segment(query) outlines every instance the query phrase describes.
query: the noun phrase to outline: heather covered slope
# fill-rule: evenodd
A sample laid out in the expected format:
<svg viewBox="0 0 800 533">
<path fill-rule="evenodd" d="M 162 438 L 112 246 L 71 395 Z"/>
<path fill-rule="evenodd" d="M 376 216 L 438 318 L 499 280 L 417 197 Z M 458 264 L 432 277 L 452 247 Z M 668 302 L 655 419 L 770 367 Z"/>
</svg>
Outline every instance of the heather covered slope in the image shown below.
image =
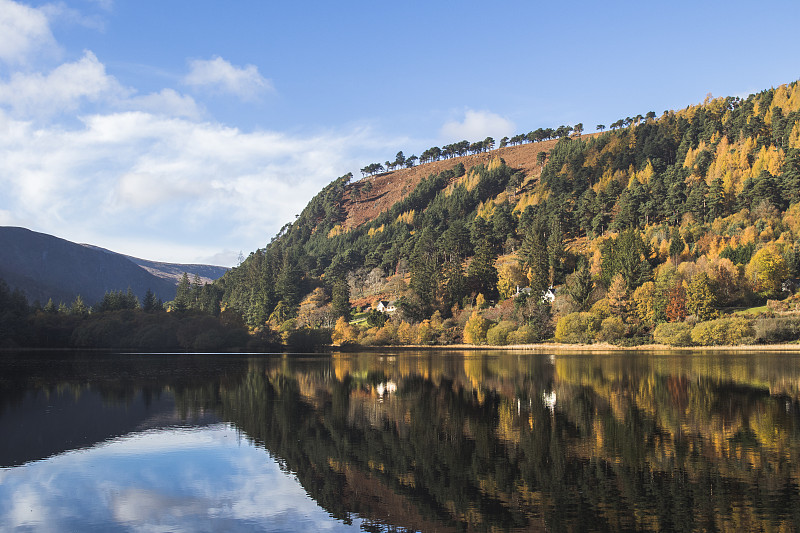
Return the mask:
<svg viewBox="0 0 800 533">
<path fill-rule="evenodd" d="M 469 168 L 479 165 L 487 165 L 492 158 L 501 157 L 510 167 L 520 170 L 525 176 L 532 177 L 538 176 L 544 165 L 536 159 L 540 152 L 549 152 L 558 141 L 554 139 L 545 141 L 508 146 L 485 152 L 445 160 L 435 161 L 366 178 L 350 184 L 343 200 L 343 206 L 347 213 L 343 226 L 348 229 L 353 228 L 373 219 L 409 194 L 427 176 L 445 171 L 459 163 Z M 591 138 L 585 134 L 583 138 Z"/>
</svg>

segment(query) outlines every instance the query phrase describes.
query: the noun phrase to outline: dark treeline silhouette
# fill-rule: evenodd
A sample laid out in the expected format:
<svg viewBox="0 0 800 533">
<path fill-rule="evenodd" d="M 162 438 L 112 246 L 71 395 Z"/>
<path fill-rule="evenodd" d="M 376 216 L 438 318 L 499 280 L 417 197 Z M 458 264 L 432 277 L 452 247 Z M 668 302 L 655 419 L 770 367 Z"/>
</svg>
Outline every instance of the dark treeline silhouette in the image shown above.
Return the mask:
<svg viewBox="0 0 800 533">
<path fill-rule="evenodd" d="M 0 348 L 11 349 L 20 347 L 41 348 L 107 348 L 141 350 L 196 350 L 262 349 L 274 346 L 275 342 L 262 336 L 251 336 L 237 312 L 209 312 L 204 303 L 204 295 L 214 287 L 188 284 L 188 289 L 179 287 L 179 297 L 165 306 L 149 289 L 142 305 L 131 291 L 108 291 L 103 299 L 92 306 L 87 306 L 80 295 L 69 305 L 61 303 L 57 306 L 50 299 L 44 307 L 36 303 L 29 305 L 23 291 L 12 290 L 0 279 Z"/>
</svg>

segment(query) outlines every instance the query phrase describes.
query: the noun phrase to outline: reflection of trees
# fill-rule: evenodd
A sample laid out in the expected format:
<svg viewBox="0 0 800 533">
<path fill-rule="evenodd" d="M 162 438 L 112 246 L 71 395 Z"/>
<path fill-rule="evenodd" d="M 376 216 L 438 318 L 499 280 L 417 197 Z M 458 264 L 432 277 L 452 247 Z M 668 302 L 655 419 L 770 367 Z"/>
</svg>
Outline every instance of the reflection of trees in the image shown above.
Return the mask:
<svg viewBox="0 0 800 533">
<path fill-rule="evenodd" d="M 424 530 L 443 522 L 457 529 L 547 528 L 556 530 L 715 529 L 799 526 L 798 465 L 800 435 L 796 394 L 789 397 L 787 383 L 797 383 L 797 370 L 788 365 L 750 365 L 746 359 L 721 363 L 699 358 L 558 357 L 554 365 L 545 357 L 440 356 L 342 357 L 314 364 L 253 362 L 243 382 L 220 393 L 221 414 L 281 461 L 326 510 L 345 520 L 350 514 Z M 378 396 L 377 385 L 389 381 L 398 384 L 397 394 Z M 553 391 L 558 399 L 553 412 L 544 407 L 541 394 Z"/>
<path fill-rule="evenodd" d="M 333 516 L 347 521 L 355 512 L 378 528 L 384 523 L 420 530 L 451 529 L 648 530 L 800 529 L 800 371 L 796 357 L 776 355 L 757 361 L 751 356 L 567 356 L 430 353 L 395 356 L 336 355 L 329 359 L 255 358 L 182 358 L 180 363 L 150 358 L 138 363 L 75 361 L 65 375 L 63 368 L 27 380 L 45 387 L 86 387 L 102 392 L 105 403 L 126 403 L 168 392 L 176 397 L 178 413 L 186 415 L 211 411 L 230 422 L 297 476 L 310 495 Z M 556 400 L 552 410 L 543 401 L 543 394 Z M 14 396 L 2 394 L 0 406 Z"/>
</svg>

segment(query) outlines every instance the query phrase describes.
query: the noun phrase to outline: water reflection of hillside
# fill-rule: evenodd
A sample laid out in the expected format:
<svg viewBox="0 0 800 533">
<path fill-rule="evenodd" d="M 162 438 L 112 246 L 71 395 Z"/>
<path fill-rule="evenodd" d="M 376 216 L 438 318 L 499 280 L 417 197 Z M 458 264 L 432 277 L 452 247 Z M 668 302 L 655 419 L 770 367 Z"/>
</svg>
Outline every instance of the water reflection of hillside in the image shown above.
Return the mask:
<svg viewBox="0 0 800 533">
<path fill-rule="evenodd" d="M 649 357 L 443 356 L 339 357 L 317 364 L 252 361 L 242 385 L 220 392 L 221 414 L 283 461 L 318 502 L 337 517 L 346 519 L 351 513 L 416 529 L 443 522 L 456 529 L 516 528 L 585 530 L 670 529 L 796 528 L 800 526 L 799 469 L 798 369 L 794 357 L 777 356 L 766 364 L 753 364 L 753 358 Z M 387 394 L 390 382 L 397 390 Z"/>
<path fill-rule="evenodd" d="M 195 402 L 190 410 L 177 408 L 174 397 L 176 393 L 186 396 L 185 390 L 215 390 L 232 374 L 241 375 L 247 366 L 238 361 L 219 362 L 208 358 L 182 357 L 178 360 L 170 357 L 91 353 L 28 353 L 17 355 L 7 354 L 0 359 L 0 442 L 0 468 L 40 460 L 72 450 L 91 447 L 115 438 L 146 430 L 185 425 L 199 426 L 217 422 L 214 411 L 202 402 Z"/>
<path fill-rule="evenodd" d="M 377 356 L 352 354 L 316 358 L 229 356 L 91 356 L 42 361 L 41 365 L 4 364 L 0 380 L 0 425 L 13 426 L 13 416 L 24 417 L 32 398 L 56 399 L 75 413 L 65 428 L 51 427 L 45 441 L 57 451 L 71 449 L 70 428 L 86 432 L 97 441 L 144 427 L 215 420 L 229 422 L 296 476 L 310 496 L 332 515 L 346 521 L 357 514 L 378 529 L 392 525 L 418 530 L 763 530 L 799 530 L 800 522 L 800 357 L 786 354 L 644 355 L 551 356 L 531 354 L 450 352 Z"/>
</svg>

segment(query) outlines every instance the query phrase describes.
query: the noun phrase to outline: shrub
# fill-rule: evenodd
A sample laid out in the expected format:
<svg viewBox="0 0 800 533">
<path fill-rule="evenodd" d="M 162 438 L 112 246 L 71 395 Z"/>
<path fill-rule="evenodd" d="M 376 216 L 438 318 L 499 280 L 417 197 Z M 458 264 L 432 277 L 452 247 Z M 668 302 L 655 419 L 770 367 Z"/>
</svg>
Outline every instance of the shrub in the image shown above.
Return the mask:
<svg viewBox="0 0 800 533">
<path fill-rule="evenodd" d="M 445 328 L 437 335 L 436 343 L 440 345 L 445 345 L 456 344 L 461 342 L 461 330 L 456 327 L 448 327 L 450 328 Z"/>
<path fill-rule="evenodd" d="M 653 338 L 656 343 L 674 346 L 689 346 L 692 342 L 692 337 L 691 333 L 693 328 L 692 325 L 684 322 L 666 322 L 658 325 L 653 332 Z"/>
<path fill-rule="evenodd" d="M 294 350 L 306 352 L 310 352 L 321 346 L 332 343 L 332 335 L 330 329 L 299 328 L 289 332 L 286 343 Z M 344 343 L 356 341 L 345 341 Z"/>
<path fill-rule="evenodd" d="M 772 318 L 760 318 L 755 320 L 753 325 L 757 342 L 762 343 L 773 343 L 790 341 L 800 339 L 800 317 L 776 317 Z"/>
<path fill-rule="evenodd" d="M 745 344 L 754 341 L 754 331 L 749 321 L 741 317 L 728 317 L 699 323 L 692 329 L 691 336 L 692 342 L 699 345 L 730 345 Z"/>
<path fill-rule="evenodd" d="M 486 335 L 487 343 L 491 345 L 504 345 L 508 344 L 508 338 L 510 333 L 514 331 L 516 324 L 510 321 L 505 320 L 489 328 Z"/>
<path fill-rule="evenodd" d="M 598 317 L 591 313 L 581 312 L 567 314 L 559 319 L 555 331 L 555 340 L 558 342 L 571 344 L 584 343 L 590 343 L 593 339 L 600 326 L 600 321 Z"/>
<path fill-rule="evenodd" d="M 595 315 L 602 319 L 611 316 L 611 311 L 608 298 L 604 298 L 599 300 L 591 307 L 590 312 Z"/>
<path fill-rule="evenodd" d="M 398 326 L 393 320 L 389 320 L 375 333 L 375 345 L 382 345 L 397 344 L 397 332 Z"/>
<path fill-rule="evenodd" d="M 625 336 L 626 332 L 626 327 L 621 317 L 617 316 L 611 316 L 603 320 L 601 324 L 600 330 L 597 335 L 597 339 L 600 340 L 610 342 L 617 340 Z"/>
<path fill-rule="evenodd" d="M 507 339 L 507 343 L 512 345 L 519 344 L 529 344 L 537 342 L 540 338 L 538 337 L 536 329 L 528 325 L 522 325 L 516 330 L 509 333 Z"/>
</svg>

